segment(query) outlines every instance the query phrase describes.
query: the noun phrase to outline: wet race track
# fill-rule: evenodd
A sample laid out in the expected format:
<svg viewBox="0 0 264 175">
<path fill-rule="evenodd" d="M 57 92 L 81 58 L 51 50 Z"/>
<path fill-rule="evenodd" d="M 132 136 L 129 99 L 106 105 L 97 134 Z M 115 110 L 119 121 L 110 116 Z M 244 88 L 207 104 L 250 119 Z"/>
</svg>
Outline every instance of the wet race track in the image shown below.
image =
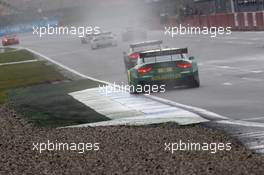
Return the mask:
<svg viewBox="0 0 264 175">
<path fill-rule="evenodd" d="M 169 90 L 164 93 L 154 94 L 153 95 L 183 104 L 202 108 L 233 119 L 257 122 L 264 122 L 264 95 L 263 91 L 264 83 L 264 43 L 263 32 L 234 32 L 230 35 L 213 38 L 209 36 L 188 35 L 172 37 L 164 35 L 164 31 L 150 31 L 148 34 L 148 40 L 155 39 L 163 39 L 164 46 L 175 47 L 189 47 L 189 55 L 195 56 L 199 64 L 201 84 L 201 87 L 193 89 L 187 88 L 177 88 Z M 81 44 L 79 37 L 53 36 L 47 36 L 40 38 L 31 34 L 20 35 L 21 46 L 29 48 L 46 56 L 72 69 L 85 75 L 112 83 L 127 83 L 127 77 L 124 66 L 123 59 L 123 51 L 128 51 L 128 44 L 121 41 L 120 36 L 117 47 L 112 47 L 95 50 L 91 50 L 90 44 Z"/>
</svg>

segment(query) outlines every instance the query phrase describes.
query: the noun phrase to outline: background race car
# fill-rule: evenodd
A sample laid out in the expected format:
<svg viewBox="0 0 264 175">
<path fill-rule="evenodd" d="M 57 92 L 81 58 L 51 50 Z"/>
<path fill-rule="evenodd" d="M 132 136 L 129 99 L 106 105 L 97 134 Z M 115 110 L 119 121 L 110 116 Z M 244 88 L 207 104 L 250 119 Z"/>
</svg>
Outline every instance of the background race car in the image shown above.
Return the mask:
<svg viewBox="0 0 264 175">
<path fill-rule="evenodd" d="M 93 38 L 95 35 L 96 34 L 86 34 L 85 36 L 81 37 L 79 38 L 81 38 L 81 42 L 82 44 L 86 44 L 90 42 Z"/>
<path fill-rule="evenodd" d="M 2 44 L 3 46 L 14 45 L 19 44 L 19 38 L 18 40 L 17 36 L 13 35 L 15 36 L 7 36 L 2 39 Z"/>
<path fill-rule="evenodd" d="M 117 40 L 115 36 L 115 35 L 110 32 L 103 32 L 105 33 L 101 33 L 93 37 L 93 39 L 91 41 L 91 49 L 97 49 L 102 47 L 113 46 L 117 46 Z"/>
<path fill-rule="evenodd" d="M 147 31 L 143 29 L 139 28 L 135 28 L 129 27 L 130 28 L 126 28 L 126 29 L 122 34 L 122 40 L 125 41 L 123 42 L 132 41 L 136 39 L 143 40 L 147 39 Z"/>
<path fill-rule="evenodd" d="M 172 83 L 175 85 L 187 85 L 191 87 L 199 87 L 200 83 L 198 70 L 198 66 L 196 62 L 193 57 L 187 57 L 188 49 L 186 48 L 179 49 L 175 48 L 170 48 L 168 49 L 157 50 L 142 52 L 139 54 L 139 58 L 136 66 L 129 70 L 128 71 L 128 77 L 129 85 L 135 87 L 139 85 L 144 87 L 146 85 L 159 85 L 163 84 Z M 131 91 L 132 93 L 136 93 L 135 91 Z"/>
<path fill-rule="evenodd" d="M 135 66 L 139 57 L 139 53 L 144 51 L 160 49 L 162 48 L 162 40 L 155 40 L 151 41 L 147 41 L 138 43 L 130 44 L 129 49 L 129 53 L 123 52 L 124 56 L 124 62 L 126 69 L 127 70 L 128 70 Z"/>
</svg>

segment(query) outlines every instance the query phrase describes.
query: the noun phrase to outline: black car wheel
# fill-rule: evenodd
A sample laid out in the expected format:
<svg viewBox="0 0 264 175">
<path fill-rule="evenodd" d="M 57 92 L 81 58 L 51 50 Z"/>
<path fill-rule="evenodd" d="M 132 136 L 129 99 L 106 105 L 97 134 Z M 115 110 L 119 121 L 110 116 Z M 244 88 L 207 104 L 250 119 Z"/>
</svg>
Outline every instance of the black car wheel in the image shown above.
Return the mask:
<svg viewBox="0 0 264 175">
<path fill-rule="evenodd" d="M 192 76 L 190 83 L 189 81 L 190 84 L 188 85 L 192 88 L 199 88 L 200 86 L 200 82 L 199 78 L 197 79 L 196 79 L 193 77 Z"/>
</svg>

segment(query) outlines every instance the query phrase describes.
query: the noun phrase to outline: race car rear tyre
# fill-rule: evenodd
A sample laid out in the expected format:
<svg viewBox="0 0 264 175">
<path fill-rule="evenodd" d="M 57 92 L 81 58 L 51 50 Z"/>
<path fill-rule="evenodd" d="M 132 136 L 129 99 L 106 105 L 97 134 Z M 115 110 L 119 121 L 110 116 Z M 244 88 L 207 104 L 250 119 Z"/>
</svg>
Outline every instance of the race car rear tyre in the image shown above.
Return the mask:
<svg viewBox="0 0 264 175">
<path fill-rule="evenodd" d="M 126 71 L 126 73 L 129 69 L 128 64 L 126 58 L 124 58 L 124 63 Z"/>
<path fill-rule="evenodd" d="M 200 81 L 198 77 L 197 79 L 193 77 L 192 78 L 189 85 L 191 88 L 199 88 L 200 86 Z"/>
<path fill-rule="evenodd" d="M 136 89 L 137 85 L 132 84 L 129 80 L 129 76 L 128 79 L 128 83 L 130 87 L 129 89 L 129 93 L 132 94 L 138 94 L 137 90 Z"/>
<path fill-rule="evenodd" d="M 136 87 L 138 86 L 134 86 L 130 85 L 130 88 L 129 93 L 132 94 L 138 94 L 136 90 Z M 134 88 L 133 89 L 133 87 L 134 87 Z"/>
</svg>

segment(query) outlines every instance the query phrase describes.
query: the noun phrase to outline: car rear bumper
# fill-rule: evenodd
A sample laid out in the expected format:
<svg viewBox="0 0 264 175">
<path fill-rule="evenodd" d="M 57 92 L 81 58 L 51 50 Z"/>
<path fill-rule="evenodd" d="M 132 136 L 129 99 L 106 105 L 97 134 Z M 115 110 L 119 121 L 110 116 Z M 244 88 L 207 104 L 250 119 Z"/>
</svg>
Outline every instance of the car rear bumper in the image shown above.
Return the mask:
<svg viewBox="0 0 264 175">
<path fill-rule="evenodd" d="M 2 42 L 3 47 L 4 46 L 15 45 L 19 44 L 19 41 L 15 41 L 17 42 Z"/>
<path fill-rule="evenodd" d="M 197 70 L 197 72 L 185 73 L 180 73 L 181 77 L 177 76 L 169 78 L 161 78 L 149 77 L 142 77 L 137 79 L 137 84 L 144 85 L 161 85 L 165 84 L 182 85 L 188 84 L 189 82 L 194 80 L 195 79 L 199 79 L 198 72 Z"/>
<path fill-rule="evenodd" d="M 98 43 L 93 44 L 99 47 L 104 47 L 116 45 L 116 41 L 114 41 L 110 43 L 100 43 L 102 44 Z"/>
</svg>

